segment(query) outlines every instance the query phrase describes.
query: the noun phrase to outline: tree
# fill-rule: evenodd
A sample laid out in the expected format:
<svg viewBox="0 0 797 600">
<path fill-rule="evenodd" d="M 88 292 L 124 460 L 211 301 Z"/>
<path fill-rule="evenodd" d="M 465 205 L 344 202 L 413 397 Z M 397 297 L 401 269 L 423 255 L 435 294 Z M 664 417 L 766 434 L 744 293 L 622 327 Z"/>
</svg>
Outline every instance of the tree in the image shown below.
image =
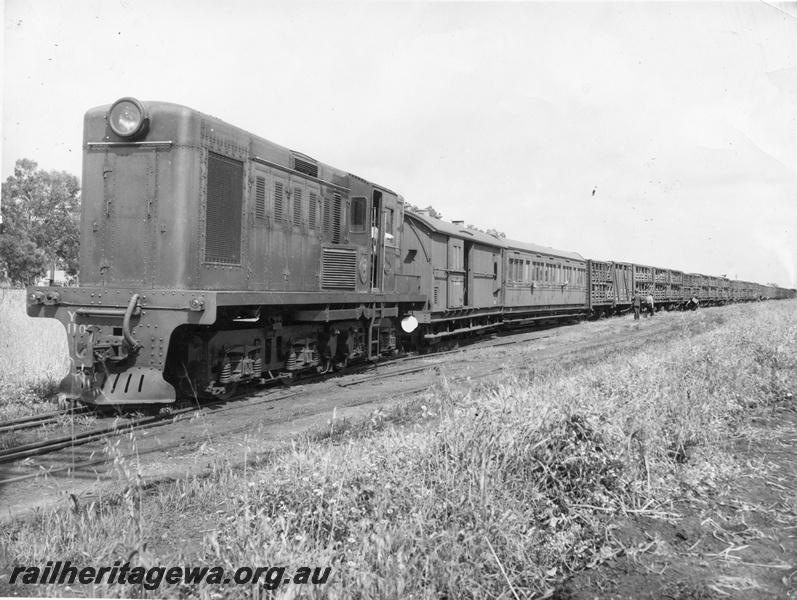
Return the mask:
<svg viewBox="0 0 797 600">
<path fill-rule="evenodd" d="M 13 174 L 2 185 L 2 208 L 3 226 L 2 241 L 0 245 L 0 265 L 4 264 L 9 278 L 18 283 L 41 277 L 40 260 L 45 262 L 45 268 L 60 266 L 70 275 L 77 275 L 78 265 L 80 203 L 80 185 L 77 177 L 63 171 L 46 171 L 39 169 L 37 163 L 29 159 L 18 159 Z M 30 269 L 30 275 L 24 275 L 24 269 Z M 27 255 L 30 260 L 23 260 L 22 255 Z"/>
<path fill-rule="evenodd" d="M 25 286 L 30 285 L 43 276 L 47 269 L 48 261 L 43 251 L 40 249 L 23 234 L 15 233 L 0 234 L 0 275 L 5 270 L 5 277 L 14 285 Z"/>
</svg>

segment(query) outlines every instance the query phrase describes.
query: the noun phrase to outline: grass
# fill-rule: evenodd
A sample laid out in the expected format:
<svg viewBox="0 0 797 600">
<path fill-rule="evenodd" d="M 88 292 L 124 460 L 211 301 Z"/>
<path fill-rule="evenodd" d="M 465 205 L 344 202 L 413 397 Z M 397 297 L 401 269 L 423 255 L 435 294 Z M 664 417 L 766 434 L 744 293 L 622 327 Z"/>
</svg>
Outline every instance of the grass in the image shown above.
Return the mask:
<svg viewBox="0 0 797 600">
<path fill-rule="evenodd" d="M 550 595 L 562 578 L 619 552 L 613 536 L 613 519 L 630 512 L 654 514 L 671 498 L 695 489 L 709 489 L 734 476 L 738 467 L 729 444 L 747 435 L 746 420 L 770 406 L 795 398 L 797 383 L 797 301 L 783 301 L 661 316 L 672 324 L 670 332 L 639 348 L 633 333 L 649 326 L 622 319 L 582 325 L 584 331 L 612 333 L 620 342 L 540 363 L 531 346 L 512 347 L 502 379 L 467 385 L 447 382 L 434 392 L 356 421 L 333 419 L 287 449 L 249 458 L 244 465 L 216 464 L 213 475 L 151 487 L 142 482 L 134 459 L 122 457 L 112 444 L 107 448 L 119 471 L 124 490 L 116 497 L 82 506 L 75 498 L 70 507 L 6 524 L 0 532 L 0 564 L 43 564 L 48 560 L 68 560 L 86 566 L 112 565 L 115 559 L 143 565 L 273 566 L 332 566 L 330 583 L 319 587 L 290 585 L 269 592 L 235 585 L 169 586 L 151 592 L 134 586 L 77 587 L 70 592 L 80 595 L 224 598 L 242 597 L 387 598 L 515 598 Z M 58 586 L 6 587 L 0 575 L 0 593 L 63 594 Z"/>
<path fill-rule="evenodd" d="M 27 317 L 24 290 L 0 288 L 0 422 L 11 419 L 52 410 L 52 403 L 57 397 L 59 383 L 69 370 L 69 361 L 65 330 L 61 323 L 53 319 L 35 319 Z"/>
</svg>

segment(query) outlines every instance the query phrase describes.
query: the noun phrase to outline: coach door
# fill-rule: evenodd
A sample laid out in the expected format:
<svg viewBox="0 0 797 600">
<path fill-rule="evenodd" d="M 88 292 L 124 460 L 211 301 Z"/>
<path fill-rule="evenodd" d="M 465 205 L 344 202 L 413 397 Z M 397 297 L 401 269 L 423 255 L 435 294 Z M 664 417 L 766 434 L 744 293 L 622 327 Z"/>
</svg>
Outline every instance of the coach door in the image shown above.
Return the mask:
<svg viewBox="0 0 797 600">
<path fill-rule="evenodd" d="M 448 249 L 448 308 L 461 308 L 464 306 L 465 289 L 465 276 L 466 274 L 464 262 L 464 244 L 463 239 L 449 238 Z"/>
</svg>

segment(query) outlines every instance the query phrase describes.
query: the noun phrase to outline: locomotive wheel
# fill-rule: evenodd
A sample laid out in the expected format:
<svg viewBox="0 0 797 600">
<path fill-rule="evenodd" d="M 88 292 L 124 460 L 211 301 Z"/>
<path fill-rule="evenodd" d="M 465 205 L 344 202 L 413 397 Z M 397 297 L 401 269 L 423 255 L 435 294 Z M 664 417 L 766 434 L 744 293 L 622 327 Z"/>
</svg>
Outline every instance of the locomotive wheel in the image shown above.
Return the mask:
<svg viewBox="0 0 797 600">
<path fill-rule="evenodd" d="M 331 360 L 326 359 L 317 367 L 317 372 L 321 375 L 329 373 L 332 369 L 332 365 Z"/>
<path fill-rule="evenodd" d="M 295 372 L 290 372 L 288 373 L 280 373 L 278 377 L 281 384 L 287 387 L 294 385 L 299 378 L 299 374 Z"/>
<path fill-rule="evenodd" d="M 233 382 L 225 386 L 225 392 L 219 394 L 215 394 L 216 398 L 223 400 L 228 400 L 234 396 L 238 390 L 238 386 L 237 382 Z"/>
</svg>

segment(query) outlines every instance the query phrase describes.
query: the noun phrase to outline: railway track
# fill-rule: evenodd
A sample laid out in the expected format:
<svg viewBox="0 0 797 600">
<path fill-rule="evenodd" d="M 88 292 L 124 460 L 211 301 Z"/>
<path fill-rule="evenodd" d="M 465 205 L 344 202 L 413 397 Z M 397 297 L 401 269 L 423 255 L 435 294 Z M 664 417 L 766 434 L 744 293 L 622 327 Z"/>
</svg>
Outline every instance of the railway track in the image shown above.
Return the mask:
<svg viewBox="0 0 797 600">
<path fill-rule="evenodd" d="M 243 404 L 231 400 L 182 409 L 162 415 L 141 418 L 121 425 L 113 425 L 95 429 L 78 434 L 22 446 L 0 452 L 0 464 L 12 462 L 95 441 L 103 438 L 177 422 L 184 419 L 205 415 L 217 415 L 224 412 L 275 402 L 307 393 L 306 391 L 287 390 L 282 392 L 272 393 L 264 397 L 246 400 Z M 114 458 L 105 458 L 54 468 L 41 468 L 35 473 L 0 480 L 0 486 L 46 475 L 51 475 L 66 471 L 77 471 L 112 461 Z M 384 379 L 412 372 L 433 369 L 436 365 L 422 366 L 364 377 L 345 383 L 348 386 L 378 379 Z M 245 426 L 226 431 L 225 435 L 240 433 L 252 427 L 251 423 Z M 181 440 L 180 444 L 191 443 L 192 440 Z M 413 388 L 410 393 L 419 391 Z M 421 389 L 429 388 L 425 384 Z"/>
<path fill-rule="evenodd" d="M 107 437 L 119 435 L 142 429 L 147 429 L 174 423 L 187 415 L 217 414 L 245 406 L 249 407 L 268 402 L 274 402 L 300 394 L 296 390 L 267 396 L 258 400 L 251 400 L 240 406 L 233 401 L 217 402 L 194 407 L 179 409 L 165 414 L 138 418 L 121 424 L 117 423 L 74 434 L 19 446 L 0 451 L 0 464 L 9 463 L 71 447 L 77 446 Z M 345 383 L 345 387 L 365 382 L 434 368 L 432 365 L 403 370 L 393 373 L 378 374 Z"/>
<path fill-rule="evenodd" d="M 64 416 L 76 416 L 86 414 L 90 414 L 91 410 L 86 407 L 71 407 L 67 409 L 34 415 L 6 421 L 0 422 L 0 433 L 5 433 L 42 426 L 49 424 L 59 422 Z"/>
<path fill-rule="evenodd" d="M 274 392 L 264 397 L 244 400 L 239 396 L 226 400 L 178 409 L 163 414 L 142 417 L 121 423 L 117 420 L 112 424 L 69 435 L 15 447 L 0 451 L 0 464 L 6 464 L 111 437 L 135 431 L 173 424 L 186 418 L 205 415 L 213 415 L 241 408 L 276 402 L 303 393 L 289 388 L 282 392 Z M 499 339 L 486 343 L 482 340 L 453 349 L 430 354 L 406 356 L 351 371 L 346 374 L 355 378 L 337 382 L 337 386 L 346 388 L 362 384 L 437 368 L 439 364 L 429 364 L 401 369 L 394 368 L 400 364 L 464 352 L 475 347 L 479 349 L 525 342 L 555 335 L 549 333 L 528 338 L 520 338 L 511 340 Z M 39 426 L 43 424 L 56 421 L 69 414 L 92 414 L 85 406 L 0 423 L 0 431 Z M 54 469 L 44 469 L 44 473 L 54 473 L 72 468 L 76 469 L 107 462 L 108 458 Z M 36 477 L 37 473 L 3 480 L 0 484 Z M 325 377 L 309 377 L 296 382 L 300 384 L 313 383 Z M 416 393 L 429 387 L 427 383 L 405 393 Z M 385 371 L 356 376 L 360 373 L 380 369 L 390 369 Z M 477 377 L 489 376 L 492 372 Z"/>
<path fill-rule="evenodd" d="M 164 424 L 174 420 L 178 415 L 190 409 L 184 409 L 167 415 L 160 415 L 140 418 L 121 424 L 115 423 L 108 426 L 96 428 L 83 432 L 19 446 L 0 451 L 0 464 L 12 462 L 30 457 L 48 453 L 53 451 L 86 443 L 112 435 L 117 435 L 138 429 L 147 426 L 154 426 L 158 424 Z"/>
<path fill-rule="evenodd" d="M 89 468 L 113 461 L 115 458 L 103 458 L 94 460 L 85 461 L 64 466 L 47 468 L 40 466 L 36 472 L 0 480 L 0 486 L 23 481 L 70 471 L 84 471 Z M 235 402 L 231 400 L 214 404 L 206 404 L 199 408 L 189 408 L 182 410 L 174 421 L 181 420 L 180 416 L 185 412 L 194 411 L 195 415 L 210 414 L 214 416 L 227 411 L 236 410 L 244 406 Z M 277 402 L 288 398 L 300 396 L 310 392 L 295 390 L 274 393 L 262 398 L 250 399 L 245 399 L 245 407 L 249 408 L 253 406 Z M 429 365 L 422 367 L 418 367 L 363 377 L 346 383 L 345 387 L 381 379 L 386 379 L 411 372 L 433 369 L 438 365 Z M 255 421 L 246 425 L 224 431 L 225 436 L 243 433 L 257 426 L 259 422 Z M 206 438 L 202 435 L 191 439 L 181 439 L 178 443 L 171 446 L 181 445 L 201 442 Z M 429 383 L 425 385 L 402 391 L 401 394 L 412 394 L 429 388 Z M 40 452 L 30 455 L 45 454 L 59 448 L 42 448 Z M 163 451 L 165 447 L 158 447 L 139 453 L 143 455 L 150 452 Z M 357 406 L 371 401 L 371 398 L 349 404 L 349 406 Z M 124 433 L 132 430 L 128 427 L 120 427 L 116 433 Z M 94 439 L 82 438 L 77 443 L 88 443 Z M 0 465 L 4 461 L 0 454 Z M 169 417 L 176 416 L 172 412 Z M 194 418 L 193 414 L 186 418 Z"/>
</svg>

